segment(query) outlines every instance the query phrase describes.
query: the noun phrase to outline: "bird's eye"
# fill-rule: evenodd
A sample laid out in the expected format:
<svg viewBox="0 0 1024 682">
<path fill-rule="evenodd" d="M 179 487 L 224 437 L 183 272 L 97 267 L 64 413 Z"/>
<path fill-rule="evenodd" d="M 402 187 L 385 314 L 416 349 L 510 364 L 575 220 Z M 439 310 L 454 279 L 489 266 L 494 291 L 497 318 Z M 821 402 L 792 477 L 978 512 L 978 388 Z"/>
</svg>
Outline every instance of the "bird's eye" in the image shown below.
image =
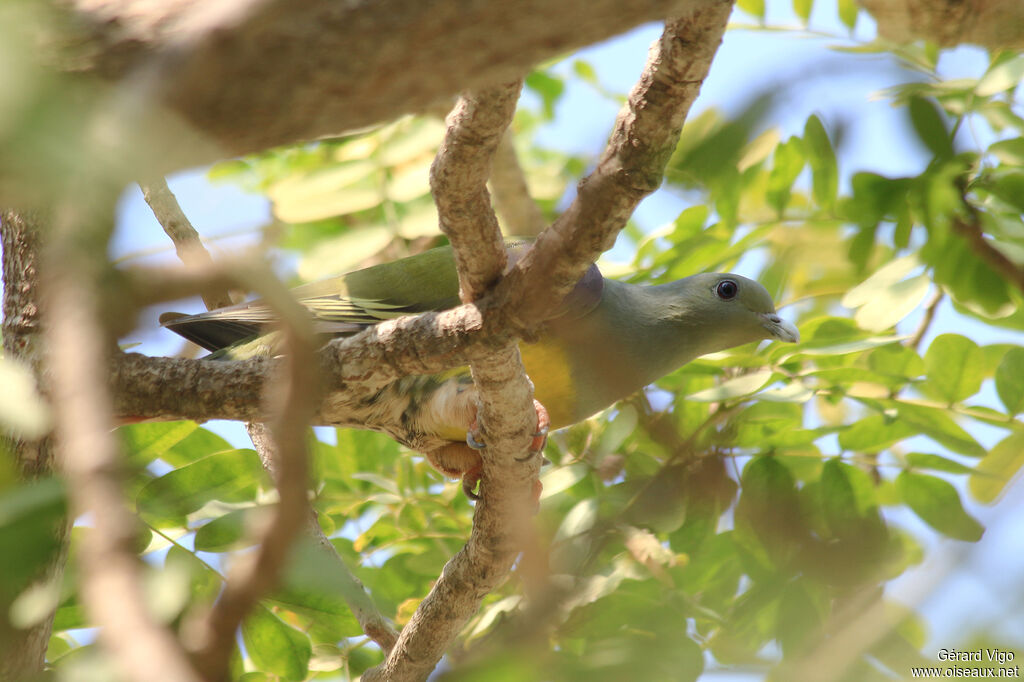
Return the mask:
<svg viewBox="0 0 1024 682">
<path fill-rule="evenodd" d="M 736 297 L 738 293 L 738 286 L 736 282 L 729 279 L 725 279 L 718 283 L 716 290 L 717 295 L 724 300 L 730 300 Z"/>
</svg>

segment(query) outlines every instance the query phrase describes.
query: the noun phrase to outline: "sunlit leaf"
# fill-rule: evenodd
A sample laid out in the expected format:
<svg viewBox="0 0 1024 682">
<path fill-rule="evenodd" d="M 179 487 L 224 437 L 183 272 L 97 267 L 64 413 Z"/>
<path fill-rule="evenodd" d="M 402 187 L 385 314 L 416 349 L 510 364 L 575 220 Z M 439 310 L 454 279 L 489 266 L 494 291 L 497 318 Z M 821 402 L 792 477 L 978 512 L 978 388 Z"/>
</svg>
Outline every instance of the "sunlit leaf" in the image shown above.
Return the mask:
<svg viewBox="0 0 1024 682">
<path fill-rule="evenodd" d="M 968 481 L 969 490 L 974 498 L 981 502 L 991 503 L 997 500 L 1024 465 L 1024 432 L 1017 430 L 995 445 L 985 458 L 981 460 L 976 468 L 977 473 L 973 474 Z"/>
<path fill-rule="evenodd" d="M 809 19 L 813 5 L 813 0 L 793 0 L 793 9 L 795 14 L 805 22 Z"/>
<path fill-rule="evenodd" d="M 962 464 L 954 460 L 939 455 L 926 453 L 908 453 L 905 457 L 906 463 L 915 469 L 923 469 L 956 474 L 968 474 L 973 473 L 976 469 Z"/>
<path fill-rule="evenodd" d="M 755 17 L 763 20 L 765 16 L 765 4 L 764 0 L 737 0 L 737 6 L 745 12 Z"/>
<path fill-rule="evenodd" d="M 838 0 L 838 8 L 840 20 L 851 30 L 855 27 L 859 10 L 859 8 L 855 0 Z"/>
<path fill-rule="evenodd" d="M 987 72 L 978 83 L 975 92 L 978 96 L 987 97 L 1015 87 L 1024 77 L 1024 56 L 1018 56 L 1015 58 L 1003 61 Z"/>
<path fill-rule="evenodd" d="M 251 450 L 235 450 L 211 455 L 161 476 L 148 484 L 140 491 L 136 500 L 140 511 L 155 523 L 177 523 L 177 518 L 197 510 L 209 501 L 218 500 L 233 502 L 251 499 L 259 484 L 266 480 L 266 475 L 255 452 Z"/>
<path fill-rule="evenodd" d="M 1003 404 L 1012 416 L 1024 411 L 1024 348 L 1013 348 L 1007 352 L 998 366 L 995 373 L 995 380 L 996 390 Z"/>
<path fill-rule="evenodd" d="M 773 375 L 772 370 L 762 370 L 738 376 L 710 389 L 702 390 L 688 396 L 689 400 L 705 402 L 716 402 L 749 395 L 756 392 L 770 381 Z"/>
<path fill-rule="evenodd" d="M 912 97 L 909 103 L 909 113 L 913 127 L 919 139 L 932 154 L 939 158 L 950 158 L 954 152 L 951 138 L 941 111 L 935 104 L 921 97 Z"/>
<path fill-rule="evenodd" d="M 981 538 L 984 529 L 979 522 L 964 511 L 957 491 L 950 483 L 937 477 L 904 471 L 897 478 L 896 483 L 902 499 L 919 517 L 941 533 L 960 540 L 975 542 Z"/>
<path fill-rule="evenodd" d="M 302 680 L 306 678 L 309 662 L 312 655 L 311 643 L 306 635 L 286 624 L 262 605 L 256 605 L 249 613 L 242 625 L 242 637 L 249 655 L 260 669 L 278 676 L 285 680 Z"/>
<path fill-rule="evenodd" d="M 977 393 L 984 378 L 982 353 L 976 343 L 961 335 L 955 334 L 943 334 L 934 339 L 927 351 L 924 358 L 928 380 L 921 386 L 927 393 L 950 403 L 957 402 Z"/>
<path fill-rule="evenodd" d="M 42 436 L 50 428 L 51 416 L 49 408 L 38 392 L 33 374 L 27 367 L 12 358 L 0 357 L 0 386 L 4 386 L 0 393 L 0 428 L 17 436 L 31 439 Z"/>
<path fill-rule="evenodd" d="M 838 187 L 838 172 L 836 159 L 832 144 L 821 121 L 816 115 L 812 115 L 807 120 L 804 131 L 805 150 L 812 173 L 812 186 L 815 199 L 821 206 L 830 206 L 835 199 Z"/>
</svg>

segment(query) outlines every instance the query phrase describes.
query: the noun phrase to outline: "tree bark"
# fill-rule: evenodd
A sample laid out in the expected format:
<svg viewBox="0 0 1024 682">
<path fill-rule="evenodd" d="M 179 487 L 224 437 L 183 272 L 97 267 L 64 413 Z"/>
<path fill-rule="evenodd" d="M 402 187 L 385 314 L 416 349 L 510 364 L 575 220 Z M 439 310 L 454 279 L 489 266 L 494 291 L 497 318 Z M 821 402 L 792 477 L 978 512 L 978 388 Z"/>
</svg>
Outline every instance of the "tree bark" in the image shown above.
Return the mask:
<svg viewBox="0 0 1024 682">
<path fill-rule="evenodd" d="M 1019 49 L 1024 47 L 1024 5 L 1018 0 L 857 0 L 877 21 L 879 35 L 895 42 L 911 42 L 917 39 L 931 40 L 944 48 L 962 44 L 976 44 L 992 49 Z"/>
<path fill-rule="evenodd" d="M 24 363 L 33 369 L 38 381 L 43 359 L 38 291 L 40 221 L 37 217 L 6 210 L 0 216 L 0 238 L 3 250 L 3 344 L 4 356 Z M 9 628 L 6 613 L 0 620 L 0 680 L 28 680 L 42 671 L 53 624 L 54 613 L 29 628 Z M 36 440 L 20 439 L 12 442 L 14 455 L 22 478 L 28 481 L 48 476 L 54 472 L 54 453 L 51 437 Z M 67 555 L 68 525 L 63 523 L 57 530 L 59 550 L 41 570 L 37 582 L 41 584 L 60 584 Z"/>
<path fill-rule="evenodd" d="M 177 163 L 189 158 L 194 165 L 214 160 L 211 147 L 197 143 L 201 137 L 219 144 L 222 157 L 328 136 L 420 111 L 463 90 L 514 80 L 538 63 L 641 25 L 711 3 L 701 0 L 566 0 L 554 4 L 545 0 L 379 0 L 375 2 L 327 2 L 323 0 L 176 0 L 158 3 L 141 0 L 75 0 L 70 6 L 80 31 L 65 38 L 74 48 L 71 59 L 76 73 L 97 75 L 111 82 L 146 74 L 157 99 L 188 122 L 199 133 L 194 140 L 175 139 L 167 147 Z"/>
</svg>

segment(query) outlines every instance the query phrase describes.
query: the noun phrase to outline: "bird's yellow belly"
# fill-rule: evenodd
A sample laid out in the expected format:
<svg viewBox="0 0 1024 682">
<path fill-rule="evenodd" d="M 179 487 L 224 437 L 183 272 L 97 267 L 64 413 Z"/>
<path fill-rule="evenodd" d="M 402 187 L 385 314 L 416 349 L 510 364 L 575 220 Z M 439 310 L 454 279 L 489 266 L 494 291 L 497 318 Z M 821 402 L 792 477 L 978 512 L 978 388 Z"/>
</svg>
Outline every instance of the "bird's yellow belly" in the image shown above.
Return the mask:
<svg viewBox="0 0 1024 682">
<path fill-rule="evenodd" d="M 558 429 L 573 423 L 573 410 L 577 397 L 573 386 L 568 355 L 563 347 L 557 344 L 548 342 L 524 343 L 519 344 L 526 372 L 534 383 L 535 398 L 545 406 L 551 420 L 551 429 Z"/>
<path fill-rule="evenodd" d="M 548 342 L 532 343 L 523 342 L 519 346 L 526 371 L 534 384 L 535 398 L 543 404 L 548 412 L 552 429 L 562 428 L 574 422 L 573 411 L 576 401 L 576 395 L 572 385 L 568 355 L 561 345 Z M 449 423 L 447 419 L 436 420 L 428 420 L 434 427 L 427 429 L 439 437 L 454 441 L 465 440 L 467 425 L 460 423 Z M 467 371 L 465 367 L 447 373 L 453 378 Z"/>
</svg>

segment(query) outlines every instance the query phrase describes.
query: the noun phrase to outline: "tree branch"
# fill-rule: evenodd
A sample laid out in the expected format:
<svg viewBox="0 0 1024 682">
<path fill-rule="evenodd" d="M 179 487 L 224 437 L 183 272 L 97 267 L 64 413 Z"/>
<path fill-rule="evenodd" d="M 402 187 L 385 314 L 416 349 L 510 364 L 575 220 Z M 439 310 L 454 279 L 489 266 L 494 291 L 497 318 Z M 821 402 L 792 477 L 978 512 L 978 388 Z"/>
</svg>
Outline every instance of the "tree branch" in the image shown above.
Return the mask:
<svg viewBox="0 0 1024 682">
<path fill-rule="evenodd" d="M 499 225 L 492 209 L 486 183 L 490 174 L 494 153 L 511 120 L 523 81 L 518 80 L 507 84 L 463 95 L 446 120 L 447 132 L 431 168 L 430 185 L 438 211 L 441 230 L 448 236 L 453 245 L 460 284 L 460 297 L 465 302 L 477 301 L 502 276 L 507 260 Z"/>
<path fill-rule="evenodd" d="M 984 234 L 977 211 L 965 199 L 964 204 L 970 210 L 971 220 L 965 220 L 955 214 L 952 219 L 953 229 L 961 235 L 980 258 L 987 262 L 990 267 L 1009 281 L 1022 292 L 1024 292 L 1024 267 L 1017 265 L 1004 254 L 985 239 Z"/>
<path fill-rule="evenodd" d="M 159 176 L 151 180 L 138 183 L 145 199 L 158 221 L 174 244 L 176 252 L 181 261 L 187 265 L 202 267 L 212 265 L 212 258 L 202 243 L 200 236 L 186 216 L 164 178 Z M 205 306 L 210 310 L 231 305 L 233 302 L 226 288 L 207 285 L 201 293 Z"/>
<path fill-rule="evenodd" d="M 685 117 L 699 92 L 726 27 L 733 3 L 728 0 L 697 4 L 690 13 L 668 22 L 660 39 L 651 48 L 646 67 L 616 121 L 610 140 L 593 172 L 579 183 L 575 200 L 549 229 L 540 234 L 535 245 L 497 287 L 496 297 L 499 301 L 515 292 L 514 307 L 509 313 L 519 329 L 530 328 L 576 284 L 592 262 L 613 245 L 616 237 L 640 201 L 660 186 L 664 169 L 676 145 Z"/>
<path fill-rule="evenodd" d="M 89 220 L 90 211 L 77 202 L 85 193 L 71 193 L 58 215 L 43 280 L 52 395 L 55 412 L 58 449 L 68 480 L 68 492 L 74 515 L 89 514 L 93 527 L 84 538 L 79 551 L 82 601 L 101 630 L 101 637 L 125 679 L 182 682 L 200 680 L 175 636 L 148 612 L 143 595 L 141 564 L 136 553 L 137 519 L 124 503 L 121 484 L 122 460 L 112 429 L 111 397 L 104 370 L 108 341 L 98 324 L 101 317 L 96 285 L 96 263 L 102 263 L 107 239 Z"/>
<path fill-rule="evenodd" d="M 74 0 L 75 25 L 87 27 L 83 34 L 64 38 L 84 55 L 72 61 L 75 72 L 119 80 L 146 64 L 162 62 L 159 99 L 188 122 L 207 141 L 212 139 L 228 154 L 241 154 L 331 135 L 420 111 L 467 88 L 477 88 L 518 78 L 536 64 L 651 21 L 709 3 L 701 0 L 514 0 L 497 4 L 486 0 L 382 0 L 370 3 L 328 3 L 311 0 L 293 0 L 196 2 L 189 0 L 161 3 L 131 0 L 97 3 L 90 0 Z M 165 141 L 178 164 L 191 153 L 191 163 L 207 162 L 212 149 L 196 139 L 175 139 Z"/>
<path fill-rule="evenodd" d="M 483 497 L 477 504 L 470 541 L 447 563 L 435 586 L 419 606 L 384 664 L 363 676 L 367 680 L 425 680 L 443 654 L 488 593 L 505 577 L 521 547 L 533 503 L 533 492 L 541 457 L 525 457 L 536 423 L 532 403 L 532 384 L 526 378 L 516 342 L 508 339 L 487 354 L 472 357 L 470 365 L 479 401 L 478 423 L 486 424 L 487 449 L 483 450 Z M 494 151 L 512 116 L 521 82 L 463 96 L 448 119 L 449 129 L 432 168 L 431 183 L 441 222 L 454 247 L 463 300 L 474 300 L 485 293 L 489 285 L 500 277 L 507 258 L 485 185 Z"/>
<path fill-rule="evenodd" d="M 304 310 L 272 276 L 272 296 L 263 296 L 284 322 L 285 343 L 288 351 L 285 355 L 283 376 L 270 388 L 266 397 L 268 414 L 274 415 L 266 428 L 261 424 L 249 424 L 249 431 L 264 464 L 274 478 L 279 495 L 279 501 L 267 527 L 260 534 L 256 555 L 242 558 L 232 569 L 222 593 L 202 625 L 200 640 L 193 657 L 206 680 L 214 682 L 226 676 L 230 657 L 235 647 L 236 632 L 242 620 L 257 601 L 276 585 L 289 548 L 308 518 L 308 455 L 306 427 L 320 395 L 312 325 Z"/>
<path fill-rule="evenodd" d="M 5 210 L 0 217 L 0 238 L 3 254 L 3 271 L 2 336 L 4 357 L 22 362 L 31 367 L 39 385 L 44 357 L 39 297 L 40 221 L 38 217 Z M 0 617 L 0 680 L 25 680 L 35 678 L 43 669 L 50 639 L 55 611 L 51 611 L 31 627 L 9 627 L 9 601 L 0 600 L 4 613 Z M 47 436 L 40 438 L 13 438 L 8 441 L 22 479 L 29 480 L 51 476 L 55 470 L 53 438 Z M 57 550 L 39 569 L 33 585 L 59 585 L 63 576 L 67 554 L 70 523 L 64 519 L 55 530 Z"/>
</svg>

